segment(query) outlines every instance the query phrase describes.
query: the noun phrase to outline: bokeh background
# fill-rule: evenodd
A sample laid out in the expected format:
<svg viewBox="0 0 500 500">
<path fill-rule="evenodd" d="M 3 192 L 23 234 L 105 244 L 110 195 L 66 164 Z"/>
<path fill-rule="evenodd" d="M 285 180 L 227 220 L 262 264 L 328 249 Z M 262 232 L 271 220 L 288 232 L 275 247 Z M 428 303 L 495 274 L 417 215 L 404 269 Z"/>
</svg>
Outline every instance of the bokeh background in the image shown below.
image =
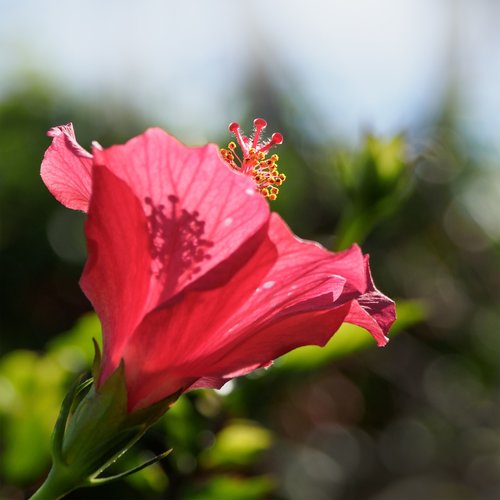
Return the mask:
<svg viewBox="0 0 500 500">
<path fill-rule="evenodd" d="M 39 178 L 39 163 L 48 144 L 47 128 L 72 121 L 82 146 L 97 140 L 104 146 L 123 141 L 157 124 L 189 144 L 228 143 L 227 124 L 235 119 L 243 125 L 260 115 L 285 136 L 279 162 L 288 179 L 272 208 L 280 212 L 297 234 L 338 250 L 357 240 L 369 254 L 378 287 L 398 301 L 398 317 L 389 346 L 378 350 L 368 334 L 345 326 L 326 348 L 302 348 L 278 361 L 272 368 L 232 382 L 219 391 L 196 391 L 183 397 L 116 468 L 119 472 L 173 446 L 174 452 L 159 464 L 111 486 L 71 493 L 70 499 L 253 499 L 328 500 L 499 499 L 500 495 L 500 4 L 494 0 L 351 0 L 182 2 L 169 0 L 87 2 L 0 0 L 0 270 L 1 338 L 0 385 L 0 499 L 22 499 L 42 481 L 49 468 L 49 440 L 62 398 L 74 377 L 88 369 L 92 356 L 91 338 L 100 336 L 100 327 L 77 283 L 85 258 L 84 215 L 65 210 L 50 196 Z"/>
</svg>

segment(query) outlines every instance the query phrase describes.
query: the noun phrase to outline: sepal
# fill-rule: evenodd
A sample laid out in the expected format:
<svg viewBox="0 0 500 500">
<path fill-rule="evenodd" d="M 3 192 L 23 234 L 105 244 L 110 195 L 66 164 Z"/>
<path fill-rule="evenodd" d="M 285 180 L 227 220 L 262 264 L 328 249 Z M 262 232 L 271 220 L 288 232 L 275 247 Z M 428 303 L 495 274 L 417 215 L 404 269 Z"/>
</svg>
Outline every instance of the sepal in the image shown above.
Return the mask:
<svg viewBox="0 0 500 500">
<path fill-rule="evenodd" d="M 64 462 L 62 455 L 63 442 L 66 426 L 71 409 L 79 393 L 87 386 L 92 382 L 92 378 L 82 383 L 83 375 L 72 384 L 68 393 L 64 399 L 61 408 L 52 436 L 51 450 L 52 452 L 54 462 Z"/>
<path fill-rule="evenodd" d="M 138 409 L 129 414 L 127 422 L 131 425 L 141 422 L 146 424 L 149 426 L 153 424 L 166 413 L 182 394 L 184 391 L 184 387 L 182 389 L 158 402 L 145 408 Z"/>
<path fill-rule="evenodd" d="M 140 438 L 148 428 L 162 416 L 179 396 L 180 392 L 148 407 L 129 413 L 127 401 L 127 388 L 125 378 L 125 368 L 123 360 L 117 369 L 100 387 L 96 386 L 95 378 L 82 382 L 80 378 L 71 388 L 63 402 L 55 428 L 52 442 L 53 466 L 45 483 L 32 499 L 59 498 L 77 488 L 95 485 L 125 477 L 146 467 L 160 460 L 169 454 L 170 450 L 137 467 L 118 475 L 105 478 L 97 477 L 129 450 Z M 93 371 L 94 377 L 99 375 L 100 356 L 97 344 Z"/>
<path fill-rule="evenodd" d="M 115 480 L 122 479 L 143 469 L 158 462 L 167 456 L 171 453 L 173 449 L 169 449 L 161 454 L 156 456 L 140 465 L 133 468 L 128 471 L 122 473 L 107 477 L 91 479 L 90 484 L 96 486 L 115 481 Z"/>
<path fill-rule="evenodd" d="M 85 477 L 96 474 L 103 470 L 103 465 L 112 463 L 124 448 L 129 448 L 146 430 L 145 426 L 130 426 L 126 424 L 127 414 L 127 392 L 125 382 L 124 366 L 122 362 L 117 369 L 106 381 L 102 386 L 97 389 L 95 383 L 78 405 L 69 420 L 65 433 L 62 453 L 65 463 L 69 466 L 77 466 L 85 472 Z"/>
<path fill-rule="evenodd" d="M 92 370 L 91 370 L 93 378 L 96 382 L 97 383 L 99 383 L 100 376 L 102 363 L 102 357 L 99 345 L 96 339 L 92 338 L 93 343 L 95 352 L 94 357 L 94 359 L 92 365 Z"/>
</svg>

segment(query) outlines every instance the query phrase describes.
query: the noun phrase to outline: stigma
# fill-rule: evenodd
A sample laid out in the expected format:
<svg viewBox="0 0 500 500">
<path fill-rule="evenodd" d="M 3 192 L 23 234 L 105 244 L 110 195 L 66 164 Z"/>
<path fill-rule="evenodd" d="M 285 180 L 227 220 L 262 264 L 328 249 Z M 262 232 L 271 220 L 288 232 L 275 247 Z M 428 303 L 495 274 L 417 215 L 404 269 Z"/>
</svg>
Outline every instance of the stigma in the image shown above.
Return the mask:
<svg viewBox="0 0 500 500">
<path fill-rule="evenodd" d="M 232 168 L 244 174 L 249 176 L 255 181 L 257 190 L 268 199 L 275 200 L 279 192 L 279 188 L 285 180 L 286 176 L 278 171 L 277 163 L 279 158 L 277 154 L 273 154 L 268 158 L 269 150 L 276 145 L 282 144 L 283 140 L 282 134 L 278 133 L 273 133 L 269 139 L 262 138 L 262 133 L 268 124 L 263 118 L 256 118 L 253 123 L 253 134 L 249 138 L 243 134 L 238 123 L 234 122 L 229 125 L 229 131 L 233 133 L 240 148 L 241 152 L 241 156 L 236 153 L 237 146 L 235 142 L 230 142 L 226 149 L 221 149 L 221 155 L 225 162 Z"/>
</svg>

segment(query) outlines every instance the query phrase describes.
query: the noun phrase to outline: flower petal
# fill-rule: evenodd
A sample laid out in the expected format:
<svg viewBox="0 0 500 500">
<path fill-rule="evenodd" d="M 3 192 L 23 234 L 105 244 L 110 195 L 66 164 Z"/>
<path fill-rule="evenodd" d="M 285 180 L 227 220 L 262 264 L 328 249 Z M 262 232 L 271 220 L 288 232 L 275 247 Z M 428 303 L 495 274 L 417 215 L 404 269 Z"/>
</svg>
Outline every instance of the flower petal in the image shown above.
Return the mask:
<svg viewBox="0 0 500 500">
<path fill-rule="evenodd" d="M 93 189 L 87 221 L 85 226 L 88 250 L 88 258 L 80 282 L 81 287 L 93 305 L 101 321 L 103 332 L 104 346 L 102 376 L 106 376 L 118 366 L 123 346 L 143 316 L 151 279 L 149 244 L 149 236 L 146 218 L 141 205 L 129 187 L 105 167 L 94 168 L 93 177 Z"/>
<path fill-rule="evenodd" d="M 352 303 L 348 314 L 346 318 L 347 322 L 363 327 L 371 333 L 379 346 L 385 346 L 389 340 L 386 335 L 390 328 L 396 317 L 395 303 L 390 299 L 376 289 L 372 279 L 369 264 L 369 257 L 365 255 L 365 271 L 367 278 L 367 287 L 365 292 Z"/>
<path fill-rule="evenodd" d="M 276 357 L 298 346 L 311 344 L 324 345 L 350 313 L 352 304 L 366 292 L 370 283 L 365 260 L 357 246 L 338 254 L 333 254 L 317 244 L 300 240 L 294 236 L 278 215 L 272 214 L 268 237 L 254 254 L 226 285 L 211 290 L 186 292 L 182 299 L 171 307 L 165 307 L 152 312 L 146 317 L 132 337 L 124 353 L 130 404 L 140 406 L 149 404 L 182 388 L 197 387 L 205 383 L 216 387 L 236 373 L 245 373 L 256 367 L 266 365 Z"/>
<path fill-rule="evenodd" d="M 142 205 L 148 220 L 150 248 L 157 285 L 150 295 L 149 301 L 151 309 L 160 303 L 164 302 L 226 260 L 265 225 L 269 216 L 269 209 L 265 200 L 257 193 L 251 180 L 232 170 L 223 162 L 215 145 L 196 148 L 187 147 L 160 129 L 150 129 L 143 134 L 122 145 L 102 150 L 94 149 L 95 165 L 104 165 L 129 186 Z"/>
<path fill-rule="evenodd" d="M 87 211 L 91 190 L 92 155 L 85 150 L 77 143 L 72 124 L 51 128 L 47 135 L 54 139 L 46 152 L 41 167 L 41 176 L 47 187 L 57 200 L 67 207 L 77 210 Z"/>
</svg>

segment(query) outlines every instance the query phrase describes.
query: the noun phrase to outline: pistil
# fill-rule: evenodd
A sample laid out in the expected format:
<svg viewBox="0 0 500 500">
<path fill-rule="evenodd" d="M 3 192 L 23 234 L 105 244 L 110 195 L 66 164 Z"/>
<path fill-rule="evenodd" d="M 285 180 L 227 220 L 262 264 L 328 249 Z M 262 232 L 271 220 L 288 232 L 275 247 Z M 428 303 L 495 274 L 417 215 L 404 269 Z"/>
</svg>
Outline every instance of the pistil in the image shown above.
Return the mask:
<svg viewBox="0 0 500 500">
<path fill-rule="evenodd" d="M 221 149 L 221 153 L 223 158 L 230 167 L 246 175 L 249 175 L 255 181 L 257 190 L 271 200 L 275 200 L 279 192 L 279 186 L 281 186 L 286 178 L 285 174 L 279 172 L 277 167 L 278 155 L 274 154 L 268 158 L 267 157 L 269 150 L 276 145 L 282 144 L 283 140 L 282 134 L 274 132 L 269 140 L 261 140 L 262 133 L 268 124 L 263 118 L 256 118 L 253 123 L 254 127 L 251 139 L 243 134 L 238 123 L 234 122 L 229 125 L 229 131 L 233 133 L 241 150 L 241 158 L 236 152 L 237 147 L 235 142 L 229 142 L 227 149 Z"/>
</svg>

